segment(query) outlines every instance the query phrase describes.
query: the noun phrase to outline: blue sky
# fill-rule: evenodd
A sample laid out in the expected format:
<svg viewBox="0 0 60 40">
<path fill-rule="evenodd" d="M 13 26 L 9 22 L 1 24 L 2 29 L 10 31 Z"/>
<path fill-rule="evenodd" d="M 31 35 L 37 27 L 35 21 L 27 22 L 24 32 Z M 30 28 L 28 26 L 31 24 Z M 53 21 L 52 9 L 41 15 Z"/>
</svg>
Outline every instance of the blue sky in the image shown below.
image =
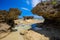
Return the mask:
<svg viewBox="0 0 60 40">
<path fill-rule="evenodd" d="M 40 2 L 40 0 L 0 0 L 0 10 L 9 10 L 9 8 L 17 8 L 22 11 L 22 14 L 20 15 L 21 17 L 24 16 L 35 16 L 39 17 L 36 15 L 32 14 L 31 9 L 36 6 L 36 4 Z"/>
</svg>

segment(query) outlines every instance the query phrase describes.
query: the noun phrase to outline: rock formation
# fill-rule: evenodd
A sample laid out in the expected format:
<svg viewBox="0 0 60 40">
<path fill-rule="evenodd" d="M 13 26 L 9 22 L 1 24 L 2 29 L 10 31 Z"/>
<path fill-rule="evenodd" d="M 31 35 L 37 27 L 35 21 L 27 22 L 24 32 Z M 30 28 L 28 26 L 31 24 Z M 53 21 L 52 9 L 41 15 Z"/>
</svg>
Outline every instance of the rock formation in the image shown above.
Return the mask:
<svg viewBox="0 0 60 40">
<path fill-rule="evenodd" d="M 31 16 L 24 16 L 24 20 L 29 19 L 33 19 L 35 17 Z"/>
<path fill-rule="evenodd" d="M 0 10 L 0 22 L 5 21 L 5 18 L 8 13 L 6 10 Z"/>
<path fill-rule="evenodd" d="M 12 27 L 14 27 L 14 23 L 15 25 L 14 20 L 18 19 L 18 17 L 21 13 L 21 11 L 16 8 L 10 8 L 9 11 L 4 10 L 0 10 L 0 23 L 3 24 L 5 23 L 9 25 L 11 30 Z M 1 27 L 3 28 L 1 25 L 0 26 Z M 8 25 L 7 28 L 9 28 Z"/>
<path fill-rule="evenodd" d="M 43 24 L 47 26 L 48 26 L 56 28 L 60 28 L 60 3 L 56 2 L 57 3 L 53 4 L 50 2 L 43 2 L 38 4 L 37 3 L 36 7 L 33 8 L 32 11 L 33 14 L 36 14 L 43 17 L 45 20 Z M 52 26 L 52 25 L 53 25 L 54 26 Z"/>
</svg>

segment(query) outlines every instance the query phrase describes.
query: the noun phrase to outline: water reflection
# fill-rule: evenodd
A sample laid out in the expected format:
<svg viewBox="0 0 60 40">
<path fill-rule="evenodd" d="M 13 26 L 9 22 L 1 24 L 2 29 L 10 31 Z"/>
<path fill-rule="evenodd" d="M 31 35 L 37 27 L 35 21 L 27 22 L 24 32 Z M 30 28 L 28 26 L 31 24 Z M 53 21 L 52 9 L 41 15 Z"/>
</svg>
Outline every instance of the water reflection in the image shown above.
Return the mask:
<svg viewBox="0 0 60 40">
<path fill-rule="evenodd" d="M 42 30 L 42 28 L 38 28 L 37 25 L 38 24 L 32 24 L 31 27 L 32 30 L 37 30 L 35 31 L 39 30 Z"/>
</svg>

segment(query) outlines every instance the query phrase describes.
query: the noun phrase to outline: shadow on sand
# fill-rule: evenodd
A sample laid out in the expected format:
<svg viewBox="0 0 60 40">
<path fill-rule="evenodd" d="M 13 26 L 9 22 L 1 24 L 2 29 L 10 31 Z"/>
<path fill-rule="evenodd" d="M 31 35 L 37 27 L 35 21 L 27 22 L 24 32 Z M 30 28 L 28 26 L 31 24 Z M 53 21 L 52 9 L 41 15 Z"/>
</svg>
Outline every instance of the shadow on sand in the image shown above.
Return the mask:
<svg viewBox="0 0 60 40">
<path fill-rule="evenodd" d="M 49 40 L 60 40 L 60 34 L 59 30 L 52 28 L 40 27 L 40 31 L 38 27 L 39 26 L 40 26 L 42 24 L 38 23 L 37 22 L 38 26 L 36 24 L 32 24 L 31 26 L 33 27 L 30 29 L 40 34 L 46 36 L 44 37 L 49 37 Z M 36 31 L 36 29 L 37 29 L 37 30 Z M 40 24 L 40 25 L 39 25 L 39 24 Z"/>
</svg>

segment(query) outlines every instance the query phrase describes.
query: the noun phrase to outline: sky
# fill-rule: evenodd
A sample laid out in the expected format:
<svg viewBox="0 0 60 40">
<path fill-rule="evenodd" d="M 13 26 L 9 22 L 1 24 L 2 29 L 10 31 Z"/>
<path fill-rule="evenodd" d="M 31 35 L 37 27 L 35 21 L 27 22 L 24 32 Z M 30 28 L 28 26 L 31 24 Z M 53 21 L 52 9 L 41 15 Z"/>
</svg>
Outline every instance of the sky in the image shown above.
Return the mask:
<svg viewBox="0 0 60 40">
<path fill-rule="evenodd" d="M 32 16 L 39 17 L 39 16 L 32 14 L 31 9 L 32 11 L 33 7 L 34 7 L 42 0 L 0 0 L 0 10 L 9 10 L 9 8 L 17 8 L 22 11 L 22 14 L 18 17 L 28 16 Z"/>
</svg>

